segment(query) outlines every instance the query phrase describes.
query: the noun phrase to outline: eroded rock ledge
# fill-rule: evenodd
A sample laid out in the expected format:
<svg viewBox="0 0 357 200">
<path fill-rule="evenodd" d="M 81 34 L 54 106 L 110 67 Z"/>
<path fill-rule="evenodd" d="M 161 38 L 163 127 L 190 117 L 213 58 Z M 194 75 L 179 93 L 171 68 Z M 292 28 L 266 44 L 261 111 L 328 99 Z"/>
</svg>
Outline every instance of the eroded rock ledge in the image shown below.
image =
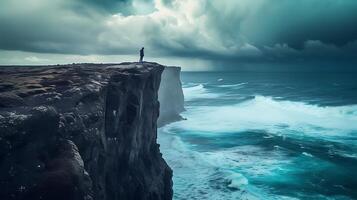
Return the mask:
<svg viewBox="0 0 357 200">
<path fill-rule="evenodd" d="M 5 200 L 10 199 L 113 200 L 167 200 L 172 198 L 172 171 L 163 159 L 157 143 L 157 120 L 159 113 L 158 91 L 160 83 L 160 78 L 164 67 L 155 63 L 147 63 L 140 65 L 133 63 L 123 63 L 118 65 L 100 65 L 90 64 L 44 67 L 12 67 L 0 68 L 0 199 Z"/>
</svg>

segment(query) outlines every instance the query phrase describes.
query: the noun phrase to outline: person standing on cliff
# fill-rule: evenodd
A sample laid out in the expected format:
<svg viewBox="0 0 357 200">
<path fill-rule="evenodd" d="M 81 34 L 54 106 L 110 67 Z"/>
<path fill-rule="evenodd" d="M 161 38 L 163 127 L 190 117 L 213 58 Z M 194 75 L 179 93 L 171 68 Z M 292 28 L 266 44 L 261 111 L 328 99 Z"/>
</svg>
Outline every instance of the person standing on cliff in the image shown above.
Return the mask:
<svg viewBox="0 0 357 200">
<path fill-rule="evenodd" d="M 144 62 L 143 61 L 144 53 L 144 47 L 142 47 L 140 51 L 140 63 Z"/>
</svg>

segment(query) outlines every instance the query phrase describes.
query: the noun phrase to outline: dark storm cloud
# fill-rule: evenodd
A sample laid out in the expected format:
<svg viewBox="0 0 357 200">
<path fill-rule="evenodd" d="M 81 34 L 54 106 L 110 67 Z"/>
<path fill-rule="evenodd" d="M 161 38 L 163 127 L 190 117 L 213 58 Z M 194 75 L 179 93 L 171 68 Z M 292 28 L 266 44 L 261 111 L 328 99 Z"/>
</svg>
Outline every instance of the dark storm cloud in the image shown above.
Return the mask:
<svg viewBox="0 0 357 200">
<path fill-rule="evenodd" d="M 0 10 L 0 23 L 1 27 L 0 32 L 0 48 L 6 50 L 18 50 L 38 52 L 63 53 L 79 53 L 88 51 L 91 45 L 92 35 L 97 35 L 101 25 L 95 23 L 103 17 L 92 10 L 87 8 L 78 13 L 70 8 L 81 6 L 81 4 L 71 2 L 66 0 L 62 2 L 58 0 L 48 1 L 36 0 L 29 4 L 25 4 L 21 1 L 3 0 Z"/>
<path fill-rule="evenodd" d="M 235 0 L 106 0 L 29 0 L 25 3 L 19 0 L 2 0 L 0 10 L 0 50 L 15 50 L 44 53 L 113 55 L 118 54 L 136 54 L 137 48 L 145 46 L 152 50 L 150 55 L 158 57 L 173 56 L 177 58 L 197 58 L 215 63 L 236 63 L 318 61 L 318 60 L 356 62 L 357 42 L 357 1 L 343 0 L 262 0 L 239 1 Z"/>
<path fill-rule="evenodd" d="M 107 11 L 116 13 L 121 12 L 127 12 L 126 10 L 131 4 L 131 0 L 78 0 L 83 4 L 96 7 L 100 9 L 103 9 Z"/>
<path fill-rule="evenodd" d="M 133 6 L 133 0 L 79 0 L 83 6 L 87 7 L 88 6 L 92 7 L 98 10 L 99 11 L 106 12 L 114 14 L 116 13 L 120 13 L 124 15 L 128 15 L 135 14 L 135 9 Z M 154 5 L 153 1 L 151 0 L 139 0 L 138 2 Z"/>
<path fill-rule="evenodd" d="M 246 22 L 242 25 L 244 34 L 251 40 L 258 45 L 273 45 L 277 43 L 285 43 L 295 48 L 302 48 L 304 43 L 309 40 L 318 40 L 325 43 L 341 46 L 357 39 L 357 1 L 341 0 L 336 1 L 328 0 L 324 1 L 312 0 L 284 1 L 264 1 L 264 4 L 255 12 L 253 17 L 248 17 Z"/>
<path fill-rule="evenodd" d="M 131 15 L 135 13 L 146 12 L 133 8 L 134 1 L 113 0 L 95 1 L 80 0 L 76 1 L 68 0 L 28 0 L 26 4 L 19 0 L 2 0 L 0 10 L 0 49 L 5 50 L 18 50 L 31 52 L 48 53 L 77 54 L 114 54 L 121 53 L 125 54 L 134 52 L 125 46 L 116 45 L 116 47 L 108 46 L 107 43 L 115 43 L 121 37 L 104 38 L 100 35 L 111 30 L 106 24 L 108 19 L 112 17 L 112 13 L 116 12 L 122 15 Z M 135 2 L 147 3 L 147 0 L 139 0 Z"/>
</svg>

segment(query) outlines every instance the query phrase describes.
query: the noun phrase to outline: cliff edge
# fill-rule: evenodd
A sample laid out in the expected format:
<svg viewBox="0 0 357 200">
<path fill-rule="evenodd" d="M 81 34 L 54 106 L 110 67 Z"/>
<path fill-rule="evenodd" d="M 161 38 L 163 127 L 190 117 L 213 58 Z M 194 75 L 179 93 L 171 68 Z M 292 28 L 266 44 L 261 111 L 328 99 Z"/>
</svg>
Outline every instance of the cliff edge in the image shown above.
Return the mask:
<svg viewBox="0 0 357 200">
<path fill-rule="evenodd" d="M 85 64 L 61 66 L 33 67 L 5 67 L 0 70 L 0 199 L 5 200 L 29 199 L 68 200 L 166 200 L 172 199 L 172 171 L 162 157 L 157 142 L 157 119 L 159 115 L 158 93 L 161 77 L 164 66 L 154 63 L 145 63 L 141 65 L 134 63 L 124 63 L 117 65 L 107 65 Z"/>
</svg>

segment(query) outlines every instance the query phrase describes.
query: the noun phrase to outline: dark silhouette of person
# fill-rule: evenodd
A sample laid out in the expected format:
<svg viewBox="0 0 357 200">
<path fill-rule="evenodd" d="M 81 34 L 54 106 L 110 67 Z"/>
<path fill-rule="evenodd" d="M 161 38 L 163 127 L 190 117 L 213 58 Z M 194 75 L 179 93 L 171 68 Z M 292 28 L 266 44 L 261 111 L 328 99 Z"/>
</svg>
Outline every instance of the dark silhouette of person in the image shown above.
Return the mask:
<svg viewBox="0 0 357 200">
<path fill-rule="evenodd" d="M 142 47 L 140 51 L 140 62 L 143 62 L 144 52 L 144 47 Z"/>
</svg>

